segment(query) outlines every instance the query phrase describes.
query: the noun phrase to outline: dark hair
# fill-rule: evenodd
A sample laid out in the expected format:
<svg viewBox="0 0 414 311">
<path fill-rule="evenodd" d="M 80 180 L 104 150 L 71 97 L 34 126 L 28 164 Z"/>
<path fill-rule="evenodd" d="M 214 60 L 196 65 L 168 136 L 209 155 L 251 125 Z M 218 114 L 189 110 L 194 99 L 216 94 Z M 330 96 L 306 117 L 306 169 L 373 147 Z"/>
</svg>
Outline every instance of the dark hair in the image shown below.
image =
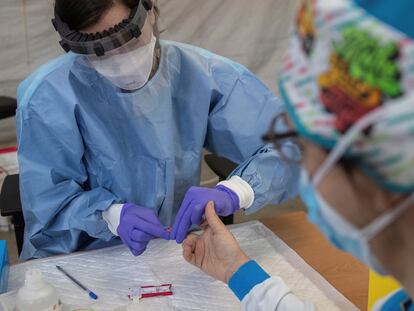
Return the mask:
<svg viewBox="0 0 414 311">
<path fill-rule="evenodd" d="M 64 22 L 73 30 L 79 31 L 95 24 L 99 21 L 103 14 L 113 6 L 115 0 L 88 0 L 84 1 L 78 0 L 55 0 L 55 11 Z M 140 0 L 118 0 L 132 10 L 139 4 Z M 159 12 L 157 7 L 155 7 L 156 16 Z"/>
</svg>

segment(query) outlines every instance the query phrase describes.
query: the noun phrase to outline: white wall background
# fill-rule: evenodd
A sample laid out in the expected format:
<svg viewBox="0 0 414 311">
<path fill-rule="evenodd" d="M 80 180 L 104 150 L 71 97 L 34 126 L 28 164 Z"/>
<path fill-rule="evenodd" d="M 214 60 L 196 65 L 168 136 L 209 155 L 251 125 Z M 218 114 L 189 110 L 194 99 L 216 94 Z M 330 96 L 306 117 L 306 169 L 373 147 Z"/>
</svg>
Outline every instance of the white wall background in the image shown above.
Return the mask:
<svg viewBox="0 0 414 311">
<path fill-rule="evenodd" d="M 299 0 L 158 0 L 161 11 L 161 28 L 166 30 L 161 36 L 165 38 L 188 43 L 200 46 L 227 57 L 231 58 L 245 65 L 254 72 L 270 87 L 276 92 L 276 80 L 278 65 L 285 49 L 294 11 Z M 54 31 L 50 22 L 53 10 L 53 0 L 0 0 L 0 95 L 14 96 L 17 85 L 23 79 L 34 69 L 62 52 L 58 42 L 58 36 Z"/>
<path fill-rule="evenodd" d="M 57 44 L 58 37 L 53 31 L 50 21 L 52 10 L 52 0 L 0 0 L 0 95 L 14 96 L 17 84 L 28 75 L 31 71 L 44 62 L 60 53 L 59 47 Z"/>
</svg>

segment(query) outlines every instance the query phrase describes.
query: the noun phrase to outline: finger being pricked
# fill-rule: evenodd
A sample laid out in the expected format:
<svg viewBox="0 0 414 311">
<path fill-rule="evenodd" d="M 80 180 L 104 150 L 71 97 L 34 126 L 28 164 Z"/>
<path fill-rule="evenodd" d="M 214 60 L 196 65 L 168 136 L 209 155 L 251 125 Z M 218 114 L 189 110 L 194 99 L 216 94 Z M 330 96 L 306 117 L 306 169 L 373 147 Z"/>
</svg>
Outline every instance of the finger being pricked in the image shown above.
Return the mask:
<svg viewBox="0 0 414 311">
<path fill-rule="evenodd" d="M 209 225 L 207 221 L 208 220 L 204 220 L 200 225 L 200 228 L 205 231 L 208 227 Z"/>
<path fill-rule="evenodd" d="M 195 248 L 197 241 L 200 237 L 200 236 L 194 233 L 192 233 L 187 236 L 183 243 L 183 247 L 184 245 L 191 246 L 193 248 Z"/>
<path fill-rule="evenodd" d="M 183 251 L 183 256 L 186 261 L 194 265 L 195 263 L 195 256 L 194 252 L 196 247 L 197 240 L 199 239 L 199 236 L 195 234 L 190 234 L 184 241 L 182 245 Z"/>
</svg>

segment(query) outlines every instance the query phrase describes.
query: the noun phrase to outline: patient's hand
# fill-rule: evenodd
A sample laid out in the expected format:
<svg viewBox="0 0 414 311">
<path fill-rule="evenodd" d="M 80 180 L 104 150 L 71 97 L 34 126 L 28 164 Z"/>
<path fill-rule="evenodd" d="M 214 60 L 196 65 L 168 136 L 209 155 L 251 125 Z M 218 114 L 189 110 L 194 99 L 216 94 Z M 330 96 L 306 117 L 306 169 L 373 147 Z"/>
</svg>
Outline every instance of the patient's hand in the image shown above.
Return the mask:
<svg viewBox="0 0 414 311">
<path fill-rule="evenodd" d="M 205 215 L 206 217 L 206 223 L 203 225 L 204 231 L 201 235 L 191 234 L 186 239 L 183 244 L 183 256 L 188 262 L 196 266 L 209 275 L 217 279 L 227 283 L 233 274 L 245 263 L 250 260 L 241 249 L 234 237 L 220 220 L 215 211 L 213 202 L 209 202 L 207 206 Z"/>
</svg>

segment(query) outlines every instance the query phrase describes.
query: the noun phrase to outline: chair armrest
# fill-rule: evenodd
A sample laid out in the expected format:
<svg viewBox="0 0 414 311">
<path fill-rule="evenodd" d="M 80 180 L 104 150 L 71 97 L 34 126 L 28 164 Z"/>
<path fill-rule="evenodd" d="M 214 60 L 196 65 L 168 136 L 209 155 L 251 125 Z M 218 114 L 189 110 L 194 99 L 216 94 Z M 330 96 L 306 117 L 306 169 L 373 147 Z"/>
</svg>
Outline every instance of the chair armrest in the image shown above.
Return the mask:
<svg viewBox="0 0 414 311">
<path fill-rule="evenodd" d="M 5 119 L 14 116 L 16 113 L 17 106 L 17 102 L 16 99 L 8 97 L 4 97 L 0 96 L 0 119 Z"/>
<path fill-rule="evenodd" d="M 205 161 L 210 168 L 220 179 L 220 180 L 224 180 L 227 179 L 230 174 L 236 169 L 238 165 L 235 163 L 225 158 L 217 156 L 218 155 L 213 154 L 209 154 L 204 157 Z"/>
<path fill-rule="evenodd" d="M 22 210 L 20 197 L 19 182 L 19 175 L 10 175 L 5 178 L 0 194 L 0 210 L 2 216 L 14 216 L 22 214 Z"/>
</svg>

